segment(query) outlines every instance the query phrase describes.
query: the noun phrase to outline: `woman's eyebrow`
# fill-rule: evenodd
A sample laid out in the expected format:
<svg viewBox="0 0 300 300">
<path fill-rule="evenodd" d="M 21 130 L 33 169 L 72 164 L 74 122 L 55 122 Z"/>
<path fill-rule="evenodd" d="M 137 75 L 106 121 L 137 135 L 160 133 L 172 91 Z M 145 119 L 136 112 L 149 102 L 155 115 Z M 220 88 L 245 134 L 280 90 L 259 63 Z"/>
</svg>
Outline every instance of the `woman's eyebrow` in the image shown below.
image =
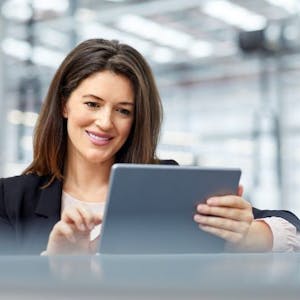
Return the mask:
<svg viewBox="0 0 300 300">
<path fill-rule="evenodd" d="M 120 102 L 117 104 L 124 105 L 134 106 L 134 103 L 132 102 L 121 101 L 123 102 Z"/>
<path fill-rule="evenodd" d="M 98 101 L 105 101 L 104 99 L 100 97 L 93 94 L 88 94 L 81 96 L 84 98 L 92 98 Z M 116 104 L 123 105 L 127 105 L 134 106 L 134 103 L 130 101 L 128 101 L 124 100 L 126 101 L 121 101 Z"/>
<path fill-rule="evenodd" d="M 102 99 L 102 98 L 92 94 L 89 94 L 81 96 L 84 98 L 92 98 L 99 101 L 104 101 L 104 99 Z"/>
</svg>

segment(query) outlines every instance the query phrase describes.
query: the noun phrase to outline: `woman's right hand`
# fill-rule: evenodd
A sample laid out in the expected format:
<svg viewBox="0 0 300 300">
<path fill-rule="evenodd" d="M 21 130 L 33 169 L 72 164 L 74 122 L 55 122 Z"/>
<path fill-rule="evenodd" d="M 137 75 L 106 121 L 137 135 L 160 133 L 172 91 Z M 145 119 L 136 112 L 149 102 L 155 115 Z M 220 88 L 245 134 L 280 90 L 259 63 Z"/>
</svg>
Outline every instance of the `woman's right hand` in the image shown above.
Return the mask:
<svg viewBox="0 0 300 300">
<path fill-rule="evenodd" d="M 93 213 L 80 206 L 64 209 L 61 220 L 55 224 L 49 236 L 46 254 L 48 255 L 71 254 L 69 255 L 92 254 L 96 252 L 95 241 L 90 241 L 90 233 L 93 228 L 97 225 L 101 224 L 102 220 L 100 216 Z"/>
</svg>

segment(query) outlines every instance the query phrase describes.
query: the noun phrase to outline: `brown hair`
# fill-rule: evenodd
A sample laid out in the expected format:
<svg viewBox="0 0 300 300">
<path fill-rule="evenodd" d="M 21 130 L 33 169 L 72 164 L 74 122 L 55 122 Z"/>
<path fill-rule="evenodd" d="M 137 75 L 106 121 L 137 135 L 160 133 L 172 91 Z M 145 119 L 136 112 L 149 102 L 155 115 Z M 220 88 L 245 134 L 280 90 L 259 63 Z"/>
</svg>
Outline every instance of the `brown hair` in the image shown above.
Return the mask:
<svg viewBox="0 0 300 300">
<path fill-rule="evenodd" d="M 99 39 L 90 39 L 81 43 L 70 52 L 59 67 L 51 83 L 40 113 L 34 133 L 33 148 L 33 161 L 22 174 L 34 173 L 38 175 L 50 175 L 52 181 L 56 178 L 62 181 L 64 164 L 67 151 L 67 131 L 66 120 L 62 114 L 62 110 L 71 93 L 86 78 L 97 72 L 108 70 L 127 77 L 131 82 L 134 90 L 135 100 L 135 112 L 134 121 L 128 139 L 116 155 L 116 162 L 133 163 L 158 163 L 155 154 L 162 118 L 162 109 L 159 95 L 151 69 L 141 54 L 131 46 L 114 41 Z"/>
</svg>

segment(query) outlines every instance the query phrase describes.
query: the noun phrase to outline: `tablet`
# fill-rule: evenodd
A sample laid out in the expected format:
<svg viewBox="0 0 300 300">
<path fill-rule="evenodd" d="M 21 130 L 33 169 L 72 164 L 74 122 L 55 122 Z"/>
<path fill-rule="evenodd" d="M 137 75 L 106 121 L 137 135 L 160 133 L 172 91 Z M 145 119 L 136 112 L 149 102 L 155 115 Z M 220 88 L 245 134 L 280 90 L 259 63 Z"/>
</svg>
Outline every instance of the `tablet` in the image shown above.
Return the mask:
<svg viewBox="0 0 300 300">
<path fill-rule="evenodd" d="M 115 164 L 112 168 L 108 196 L 104 212 L 99 249 L 100 254 L 158 254 L 201 253 L 222 252 L 224 248 L 224 240 L 201 230 L 193 219 L 195 212 L 196 205 L 213 196 L 231 194 L 236 194 L 241 173 L 240 169 L 208 169 L 196 167 L 188 167 L 168 165 L 119 164 Z"/>
</svg>

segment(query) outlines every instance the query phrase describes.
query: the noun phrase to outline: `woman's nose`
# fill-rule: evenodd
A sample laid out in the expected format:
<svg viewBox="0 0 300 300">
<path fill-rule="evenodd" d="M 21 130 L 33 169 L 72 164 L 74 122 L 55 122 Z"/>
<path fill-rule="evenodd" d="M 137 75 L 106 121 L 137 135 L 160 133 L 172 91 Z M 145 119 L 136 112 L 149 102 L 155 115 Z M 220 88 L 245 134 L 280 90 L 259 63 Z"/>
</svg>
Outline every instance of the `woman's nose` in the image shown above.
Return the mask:
<svg viewBox="0 0 300 300">
<path fill-rule="evenodd" d="M 111 128 L 113 123 L 112 122 L 112 116 L 110 111 L 104 109 L 98 113 L 97 118 L 95 122 L 96 126 L 104 130 L 107 130 Z"/>
</svg>

